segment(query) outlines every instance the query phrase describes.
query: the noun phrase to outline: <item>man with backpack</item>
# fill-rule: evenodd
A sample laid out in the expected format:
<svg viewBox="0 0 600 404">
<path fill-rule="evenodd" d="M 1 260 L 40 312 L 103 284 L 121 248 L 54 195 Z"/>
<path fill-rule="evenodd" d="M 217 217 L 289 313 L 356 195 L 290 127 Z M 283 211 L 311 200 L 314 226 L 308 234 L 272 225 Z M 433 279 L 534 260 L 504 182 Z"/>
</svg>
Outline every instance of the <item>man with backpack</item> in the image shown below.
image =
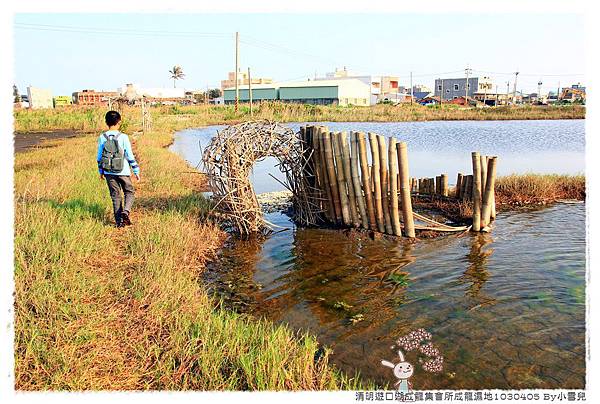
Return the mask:
<svg viewBox="0 0 600 404">
<path fill-rule="evenodd" d="M 100 135 L 98 142 L 97 160 L 100 179 L 106 179 L 113 205 L 115 221 L 117 227 L 123 227 L 132 224 L 129 216 L 133 203 L 135 190 L 131 180 L 131 169 L 138 182 L 140 179 L 139 166 L 135 159 L 128 136 L 119 131 L 121 116 L 117 111 L 108 111 L 105 116 L 105 121 L 109 129 Z M 124 198 L 121 195 L 123 192 Z"/>
</svg>

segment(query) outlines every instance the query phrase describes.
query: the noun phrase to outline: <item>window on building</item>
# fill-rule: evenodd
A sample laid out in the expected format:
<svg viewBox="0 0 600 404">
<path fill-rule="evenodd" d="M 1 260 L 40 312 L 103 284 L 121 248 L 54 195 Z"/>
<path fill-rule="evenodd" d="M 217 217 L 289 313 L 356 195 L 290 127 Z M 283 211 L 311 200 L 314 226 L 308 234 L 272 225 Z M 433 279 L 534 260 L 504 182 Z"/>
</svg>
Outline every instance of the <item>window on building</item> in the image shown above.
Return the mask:
<svg viewBox="0 0 600 404">
<path fill-rule="evenodd" d="M 446 93 L 450 93 L 450 89 L 446 89 Z"/>
<path fill-rule="evenodd" d="M 454 84 L 454 91 L 458 91 L 459 89 L 459 84 Z"/>
<path fill-rule="evenodd" d="M 441 91 L 442 89 L 442 85 L 440 85 L 442 84 L 438 85 L 438 90 Z"/>
</svg>

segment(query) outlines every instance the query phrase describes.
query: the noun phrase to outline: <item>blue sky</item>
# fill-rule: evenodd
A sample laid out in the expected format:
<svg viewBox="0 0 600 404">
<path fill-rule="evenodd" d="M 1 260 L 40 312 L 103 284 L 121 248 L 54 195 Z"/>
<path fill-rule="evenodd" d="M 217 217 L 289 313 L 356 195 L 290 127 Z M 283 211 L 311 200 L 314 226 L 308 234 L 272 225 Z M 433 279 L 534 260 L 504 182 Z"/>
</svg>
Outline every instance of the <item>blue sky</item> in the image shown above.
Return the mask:
<svg viewBox="0 0 600 404">
<path fill-rule="evenodd" d="M 240 65 L 244 70 L 250 65 L 253 76 L 267 76 L 279 81 L 323 75 L 337 67 L 347 66 L 352 72 L 398 75 L 402 85 L 409 85 L 409 72 L 413 72 L 413 82 L 432 86 L 436 77 L 463 77 L 465 66 L 471 67 L 476 75 L 490 75 L 502 91 L 514 77 L 509 72 L 520 71 L 518 89 L 537 92 L 537 82 L 541 79 L 545 90 L 580 82 L 585 83 L 584 72 L 584 39 L 583 16 L 573 14 L 310 14 L 88 14 L 16 14 L 14 35 L 15 47 L 15 81 L 22 94 L 28 85 L 53 89 L 53 94 L 68 94 L 81 89 L 113 90 L 131 81 L 145 87 L 173 86 L 168 71 L 175 64 L 181 65 L 187 77 L 177 85 L 189 89 L 215 88 L 234 66 L 234 31 L 240 31 Z M 55 27 L 78 27 L 90 32 L 65 32 Z M 180 32 L 200 33 L 189 36 Z M 36 29 L 22 29 L 27 24 Z"/>
</svg>

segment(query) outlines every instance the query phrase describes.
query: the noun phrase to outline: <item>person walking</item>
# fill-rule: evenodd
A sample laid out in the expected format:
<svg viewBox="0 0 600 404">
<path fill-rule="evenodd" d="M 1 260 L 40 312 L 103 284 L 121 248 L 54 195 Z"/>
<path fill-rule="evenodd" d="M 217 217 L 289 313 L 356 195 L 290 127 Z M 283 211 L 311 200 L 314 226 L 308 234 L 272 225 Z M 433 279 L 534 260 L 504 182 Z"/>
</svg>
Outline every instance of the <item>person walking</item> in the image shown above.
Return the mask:
<svg viewBox="0 0 600 404">
<path fill-rule="evenodd" d="M 131 170 L 138 182 L 140 179 L 140 169 L 133 153 L 129 137 L 120 131 L 121 117 L 118 111 L 108 111 L 105 116 L 105 120 L 108 130 L 102 133 L 98 140 L 97 160 L 100 179 L 105 179 L 107 184 L 112 202 L 116 227 L 122 227 L 131 225 L 130 215 L 135 196 L 135 189 L 131 180 Z"/>
</svg>

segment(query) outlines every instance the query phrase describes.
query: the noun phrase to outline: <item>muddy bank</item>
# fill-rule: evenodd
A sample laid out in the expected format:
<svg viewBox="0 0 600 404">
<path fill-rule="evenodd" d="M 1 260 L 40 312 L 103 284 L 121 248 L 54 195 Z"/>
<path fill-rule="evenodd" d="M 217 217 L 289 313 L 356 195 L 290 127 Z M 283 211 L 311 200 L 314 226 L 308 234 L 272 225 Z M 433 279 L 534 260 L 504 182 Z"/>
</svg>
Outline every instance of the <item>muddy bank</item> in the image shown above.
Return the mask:
<svg viewBox="0 0 600 404">
<path fill-rule="evenodd" d="M 72 138 L 79 135 L 73 130 L 60 130 L 58 131 L 25 133 L 17 132 L 14 135 L 14 152 L 17 153 L 23 152 L 35 147 L 43 147 L 42 142 L 49 140 Z"/>
</svg>

